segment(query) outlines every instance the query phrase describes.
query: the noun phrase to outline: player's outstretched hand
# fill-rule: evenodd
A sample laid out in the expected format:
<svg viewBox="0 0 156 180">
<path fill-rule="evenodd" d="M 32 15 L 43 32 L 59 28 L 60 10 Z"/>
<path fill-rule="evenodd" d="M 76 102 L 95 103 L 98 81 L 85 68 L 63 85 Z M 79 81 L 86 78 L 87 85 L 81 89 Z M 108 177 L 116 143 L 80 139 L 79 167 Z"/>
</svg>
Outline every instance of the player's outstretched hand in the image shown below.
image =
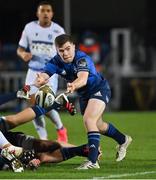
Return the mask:
<svg viewBox="0 0 156 180">
<path fill-rule="evenodd" d="M 29 90 L 30 92 L 30 86 L 28 85 L 24 85 L 22 89 L 17 91 L 17 98 L 28 99 L 30 99 Z"/>
<path fill-rule="evenodd" d="M 48 83 L 49 79 L 49 75 L 45 73 L 37 73 L 37 74 L 34 85 L 39 88 L 40 87 Z"/>
</svg>

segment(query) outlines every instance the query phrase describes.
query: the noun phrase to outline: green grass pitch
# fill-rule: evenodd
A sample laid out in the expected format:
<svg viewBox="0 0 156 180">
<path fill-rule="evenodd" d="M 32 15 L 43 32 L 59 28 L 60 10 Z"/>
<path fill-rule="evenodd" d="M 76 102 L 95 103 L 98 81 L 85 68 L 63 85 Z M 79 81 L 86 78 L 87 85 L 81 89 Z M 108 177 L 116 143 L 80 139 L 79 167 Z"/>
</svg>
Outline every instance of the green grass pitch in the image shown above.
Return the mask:
<svg viewBox="0 0 156 180">
<path fill-rule="evenodd" d="M 132 136 L 133 141 L 128 150 L 128 152 L 125 160 L 117 163 L 115 160 L 116 148 L 116 142 L 111 139 L 107 137 L 101 136 L 101 145 L 103 152 L 103 156 L 100 162 L 101 169 L 97 170 L 76 170 L 75 168 L 83 162 L 84 158 L 77 157 L 59 164 L 46 164 L 39 167 L 37 171 L 29 171 L 27 170 L 23 173 L 14 173 L 10 171 L 0 171 L 0 178 L 3 179 L 43 179 L 99 179 L 110 178 L 117 179 L 115 178 L 123 179 L 140 179 L 144 178 L 145 179 L 156 178 L 156 112 L 130 112 L 119 112 L 117 113 L 105 113 L 104 116 L 105 121 L 113 123 L 117 128 L 123 132 Z M 85 143 L 87 139 L 85 131 L 83 124 L 81 115 L 70 116 L 70 115 L 62 112 L 61 116 L 64 123 L 68 129 L 69 138 L 69 142 L 78 145 Z M 17 128 L 13 131 L 22 131 L 28 134 L 32 135 L 37 136 L 32 123 L 28 123 Z M 54 127 L 51 122 L 47 119 L 47 127 L 50 139 L 56 139 L 56 133 Z"/>
</svg>

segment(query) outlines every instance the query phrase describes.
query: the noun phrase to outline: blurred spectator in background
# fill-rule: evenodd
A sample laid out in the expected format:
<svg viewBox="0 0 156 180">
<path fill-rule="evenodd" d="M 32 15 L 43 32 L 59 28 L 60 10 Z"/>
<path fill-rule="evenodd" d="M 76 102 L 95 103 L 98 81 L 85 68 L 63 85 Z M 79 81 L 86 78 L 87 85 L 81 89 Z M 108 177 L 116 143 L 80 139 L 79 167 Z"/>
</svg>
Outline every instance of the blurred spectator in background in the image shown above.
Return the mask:
<svg viewBox="0 0 156 180">
<path fill-rule="evenodd" d="M 104 56 L 106 56 L 106 52 L 107 54 L 105 47 L 107 46 L 104 46 L 104 42 L 101 42 L 100 37 L 95 33 L 91 31 L 87 31 L 81 36 L 83 37 L 80 37 L 79 49 L 89 55 L 93 59 L 95 66 L 97 70 L 97 71 L 102 72 L 104 71 Z"/>
<path fill-rule="evenodd" d="M 138 72 L 139 71 L 145 71 L 143 70 L 147 69 L 148 65 L 150 65 L 150 63 L 148 63 L 147 67 L 146 64 L 146 49 L 144 39 L 139 36 L 139 35 L 134 32 L 132 35 L 131 43 L 133 44 L 131 45 L 132 51 L 132 63 L 134 70 L 134 71 Z M 148 60 L 149 62 L 149 59 Z"/>
</svg>

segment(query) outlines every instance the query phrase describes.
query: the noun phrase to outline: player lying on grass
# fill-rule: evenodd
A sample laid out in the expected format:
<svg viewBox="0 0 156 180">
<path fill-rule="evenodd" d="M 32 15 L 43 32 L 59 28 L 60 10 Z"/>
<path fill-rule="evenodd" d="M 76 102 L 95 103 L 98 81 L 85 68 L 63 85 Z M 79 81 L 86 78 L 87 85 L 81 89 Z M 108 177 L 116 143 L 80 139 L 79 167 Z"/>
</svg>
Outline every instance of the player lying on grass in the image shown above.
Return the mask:
<svg viewBox="0 0 156 180">
<path fill-rule="evenodd" d="M 13 132 L 8 132 L 8 129 L 11 128 L 15 127 L 17 124 L 21 123 L 21 124 L 35 117 L 35 115 L 42 115 L 42 113 L 46 113 L 50 108 L 54 108 L 65 104 L 67 108 L 71 114 L 75 113 L 74 105 L 73 107 L 70 103 L 70 106 L 67 97 L 63 94 L 62 94 L 57 97 L 55 102 L 52 107 L 47 108 L 47 109 L 39 107 L 40 106 L 35 106 L 32 108 L 28 108 L 21 112 L 15 115 L 6 116 L 1 118 L 1 129 L 4 133 L 8 140 L 13 144 L 17 146 L 19 146 L 26 150 L 34 150 L 33 154 L 32 151 L 24 152 L 20 159 L 26 166 L 31 165 L 36 163 L 36 167 L 37 166 L 41 163 L 48 162 L 61 162 L 65 160 L 69 159 L 75 156 L 82 156 L 87 157 L 88 155 L 88 146 L 87 144 L 76 147 L 73 145 L 67 143 L 63 143 L 61 144 L 55 141 L 42 140 L 36 139 L 33 137 L 24 135 L 23 133 Z M 32 159 L 37 161 L 31 161 L 31 163 L 29 163 Z M 101 153 L 99 150 L 99 155 L 100 157 Z M 7 156 L 3 154 L 4 158 L 5 157 Z M 4 164 L 3 160 L 1 163 Z M 9 98 L 6 99 L 9 100 Z"/>
<path fill-rule="evenodd" d="M 52 106 L 47 108 L 47 109 L 42 108 L 39 106 L 35 106 L 31 108 L 28 108 L 23 111 L 22 112 L 15 115 L 8 116 L 4 117 L 0 117 L 0 131 L 1 129 L 3 133 L 7 133 L 8 130 L 13 128 L 20 124 L 22 124 L 31 120 L 35 117 L 39 117 L 40 115 L 44 114 L 50 110 L 54 108 L 54 109 L 59 107 L 65 105 L 66 109 L 70 112 L 71 115 L 75 114 L 75 109 L 73 105 L 65 98 L 66 101 L 62 101 L 64 100 L 64 94 L 60 94 L 56 99 L 57 101 L 54 102 Z M 3 150 L 2 151 L 2 156 L 6 158 L 6 159 L 10 161 L 10 164 L 14 172 L 21 172 L 23 168 L 23 167 L 17 159 L 17 158 L 21 153 L 23 150 L 23 149 L 14 147 L 14 151 L 12 151 L 13 148 L 10 150 L 9 146 L 12 144 L 8 144 L 10 145 Z M 11 93 L 0 95 L 0 105 L 1 105 L 12 100 L 19 98 L 29 99 L 29 95 L 28 92 L 30 88 L 29 86 L 24 86 L 24 87 L 22 90 Z M 19 154 L 19 149 L 20 149 L 20 153 Z M 26 119 L 23 118 L 26 117 Z M 59 101 L 60 99 L 60 103 Z"/>
<path fill-rule="evenodd" d="M 89 148 L 87 144 L 82 145 L 80 146 L 76 146 L 68 143 L 52 141 L 50 140 L 43 140 L 37 139 L 32 136 L 26 135 L 24 133 L 20 132 L 9 132 L 9 131 L 5 133 L 5 135 L 10 142 L 14 145 L 21 147 L 26 150 L 30 150 L 24 152 L 19 159 L 23 163 L 24 167 L 32 168 L 37 167 L 42 163 L 58 163 L 67 160 L 76 156 L 88 157 Z M 0 164 L 1 168 L 6 163 L 2 158 L 0 162 Z M 98 159 L 102 155 L 101 151 L 99 149 L 98 154 Z"/>
</svg>

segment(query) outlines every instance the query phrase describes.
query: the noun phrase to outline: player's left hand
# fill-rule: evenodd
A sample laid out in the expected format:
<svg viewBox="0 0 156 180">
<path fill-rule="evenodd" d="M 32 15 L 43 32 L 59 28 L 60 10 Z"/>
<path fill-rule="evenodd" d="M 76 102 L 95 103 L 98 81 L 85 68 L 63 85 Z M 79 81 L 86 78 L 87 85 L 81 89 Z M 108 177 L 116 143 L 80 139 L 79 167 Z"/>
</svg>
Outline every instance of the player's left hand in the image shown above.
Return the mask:
<svg viewBox="0 0 156 180">
<path fill-rule="evenodd" d="M 28 168 L 32 169 L 30 170 L 35 170 L 40 166 L 41 162 L 39 159 L 36 158 L 32 159 L 30 162 L 29 160 Z"/>
<path fill-rule="evenodd" d="M 73 93 L 76 89 L 76 87 L 74 83 L 67 83 L 67 93 Z"/>
<path fill-rule="evenodd" d="M 43 73 L 37 73 L 37 77 L 36 77 L 34 85 L 39 88 L 40 87 L 43 85 L 46 85 L 44 84 L 48 83 L 49 76 L 47 75 L 49 74 Z"/>
<path fill-rule="evenodd" d="M 24 167 L 29 169 L 34 170 L 38 168 L 40 164 L 41 163 L 39 159 L 37 159 L 36 155 L 34 150 L 24 150 L 24 151 L 21 157 L 20 156 L 20 160 L 24 166 Z"/>
</svg>

